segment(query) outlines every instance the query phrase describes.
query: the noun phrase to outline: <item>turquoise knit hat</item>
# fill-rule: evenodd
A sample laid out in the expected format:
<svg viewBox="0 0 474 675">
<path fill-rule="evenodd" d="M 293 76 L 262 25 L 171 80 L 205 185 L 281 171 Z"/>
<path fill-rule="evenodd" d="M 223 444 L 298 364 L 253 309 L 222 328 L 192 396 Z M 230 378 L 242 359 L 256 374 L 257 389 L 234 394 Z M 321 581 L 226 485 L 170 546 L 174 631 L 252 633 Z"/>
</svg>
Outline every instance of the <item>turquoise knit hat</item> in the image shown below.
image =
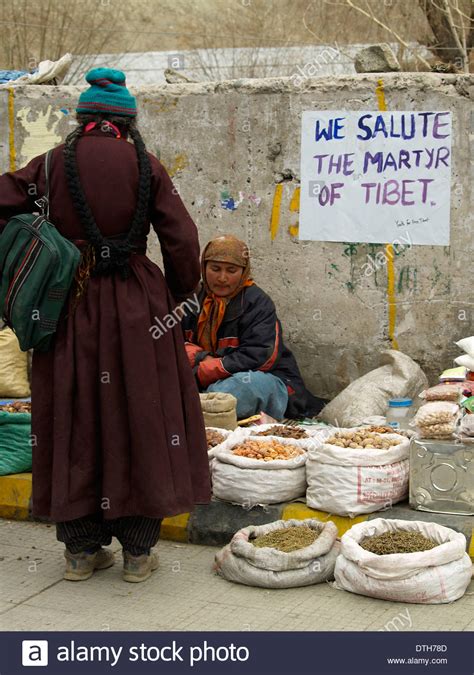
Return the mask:
<svg viewBox="0 0 474 675">
<path fill-rule="evenodd" d="M 125 75 L 122 71 L 106 68 L 95 68 L 88 72 L 85 78 L 87 82 L 92 86 L 80 95 L 76 112 L 81 113 L 108 113 L 133 117 L 137 115 L 136 100 L 130 93 L 125 84 Z"/>
</svg>

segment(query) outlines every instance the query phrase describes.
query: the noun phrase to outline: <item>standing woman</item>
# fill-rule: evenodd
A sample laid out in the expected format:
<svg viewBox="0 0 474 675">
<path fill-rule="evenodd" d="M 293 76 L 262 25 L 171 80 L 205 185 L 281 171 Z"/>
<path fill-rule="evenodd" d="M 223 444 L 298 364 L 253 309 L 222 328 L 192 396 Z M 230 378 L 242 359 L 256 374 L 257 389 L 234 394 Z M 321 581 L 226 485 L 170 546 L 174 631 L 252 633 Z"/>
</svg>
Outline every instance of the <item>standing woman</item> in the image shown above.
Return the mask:
<svg viewBox="0 0 474 675">
<path fill-rule="evenodd" d="M 66 580 L 81 580 L 114 563 L 113 553 L 102 548 L 116 535 L 123 547 L 125 581 L 147 580 L 158 561 L 151 549 L 158 540 L 162 518 L 193 510 L 194 505 L 211 501 L 206 439 L 197 387 L 186 354 L 181 326 L 177 324 L 157 337 L 153 325 L 174 310 L 177 301 L 193 292 L 200 279 L 198 231 L 161 163 L 146 149 L 135 123 L 137 103 L 126 87 L 123 72 L 100 67 L 86 74 L 90 88 L 80 95 L 77 111 L 78 126 L 52 154 L 50 176 L 50 218 L 62 235 L 73 241 L 81 250 L 81 260 L 65 311 L 58 325 L 53 350 L 32 354 L 33 516 L 52 518 L 57 524 L 57 538 L 66 544 Z M 45 155 L 40 155 L 21 170 L 0 176 L 0 228 L 14 215 L 35 210 L 32 184 L 40 196 L 45 190 Z M 165 275 L 146 255 L 146 240 L 151 222 L 161 245 Z"/>
</svg>

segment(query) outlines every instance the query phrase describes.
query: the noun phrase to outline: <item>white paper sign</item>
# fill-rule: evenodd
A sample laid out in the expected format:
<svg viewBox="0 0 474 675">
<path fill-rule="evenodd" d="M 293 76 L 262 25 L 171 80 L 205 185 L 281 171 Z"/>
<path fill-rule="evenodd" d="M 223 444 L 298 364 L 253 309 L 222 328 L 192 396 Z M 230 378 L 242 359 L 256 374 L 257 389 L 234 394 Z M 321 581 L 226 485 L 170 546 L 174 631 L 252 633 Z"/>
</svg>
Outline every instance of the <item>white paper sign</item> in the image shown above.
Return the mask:
<svg viewBox="0 0 474 675">
<path fill-rule="evenodd" d="M 411 244 L 449 245 L 452 113 L 443 111 L 373 112 L 349 111 L 305 111 L 302 116 L 300 219 L 299 239 L 346 242 L 396 243 L 400 241 Z"/>
</svg>

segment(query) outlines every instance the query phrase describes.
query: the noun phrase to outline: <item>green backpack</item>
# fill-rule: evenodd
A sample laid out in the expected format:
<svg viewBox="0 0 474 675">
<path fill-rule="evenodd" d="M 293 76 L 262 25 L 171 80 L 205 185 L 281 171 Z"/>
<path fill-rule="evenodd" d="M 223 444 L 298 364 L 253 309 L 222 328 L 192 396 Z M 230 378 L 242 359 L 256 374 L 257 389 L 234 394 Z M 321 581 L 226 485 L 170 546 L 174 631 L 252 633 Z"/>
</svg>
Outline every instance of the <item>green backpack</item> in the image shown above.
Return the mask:
<svg viewBox="0 0 474 675">
<path fill-rule="evenodd" d="M 41 215 L 23 214 L 12 217 L 7 223 L 0 237 L 0 304 L 4 321 L 16 334 L 22 351 L 26 351 L 33 348 L 39 351 L 46 351 L 51 348 L 58 321 L 80 260 L 80 251 L 72 242 L 62 236 L 49 220 L 49 174 L 52 150 L 46 154 L 45 165 L 46 188 L 44 197 L 35 203 L 41 208 Z"/>
</svg>

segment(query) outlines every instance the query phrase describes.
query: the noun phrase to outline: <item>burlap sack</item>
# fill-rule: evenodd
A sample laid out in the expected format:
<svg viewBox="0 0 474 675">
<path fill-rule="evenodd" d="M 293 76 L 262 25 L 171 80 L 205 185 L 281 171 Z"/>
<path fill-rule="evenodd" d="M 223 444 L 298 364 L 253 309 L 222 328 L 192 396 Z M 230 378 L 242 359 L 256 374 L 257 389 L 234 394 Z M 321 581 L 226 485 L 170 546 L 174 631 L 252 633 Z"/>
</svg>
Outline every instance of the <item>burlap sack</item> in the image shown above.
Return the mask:
<svg viewBox="0 0 474 675">
<path fill-rule="evenodd" d="M 221 392 L 200 393 L 201 406 L 205 424 L 206 427 L 218 427 L 224 429 L 234 430 L 237 426 L 237 416 L 236 412 L 237 400 L 233 395 Z"/>
<path fill-rule="evenodd" d="M 0 398 L 25 398 L 30 396 L 30 387 L 28 379 L 28 352 L 21 352 L 17 337 L 11 329 L 6 327 L 0 330 Z"/>
</svg>

